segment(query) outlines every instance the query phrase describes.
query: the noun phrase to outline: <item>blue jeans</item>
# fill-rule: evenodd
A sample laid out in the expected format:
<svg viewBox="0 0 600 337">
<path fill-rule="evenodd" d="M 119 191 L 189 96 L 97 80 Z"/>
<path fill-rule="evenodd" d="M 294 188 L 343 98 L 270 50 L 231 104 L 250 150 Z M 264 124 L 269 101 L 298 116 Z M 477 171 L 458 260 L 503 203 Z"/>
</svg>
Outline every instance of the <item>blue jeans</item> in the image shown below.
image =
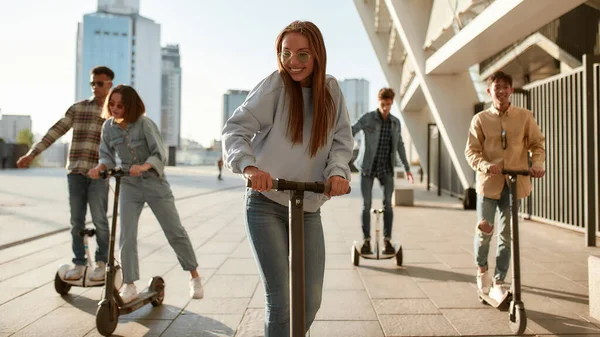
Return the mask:
<svg viewBox="0 0 600 337">
<path fill-rule="evenodd" d="M 290 328 L 290 294 L 289 271 L 289 209 L 269 199 L 256 191 L 247 190 L 245 200 L 245 219 L 249 241 L 258 266 L 265 293 L 265 337 L 288 337 Z M 325 262 L 325 253 L 324 238 L 319 209 L 316 213 L 304 212 L 305 254 L 305 276 L 306 332 L 309 329 L 321 304 Z"/>
<path fill-rule="evenodd" d="M 96 236 L 97 248 L 95 254 L 95 261 L 99 261 L 106 262 L 108 255 L 109 230 L 107 217 L 108 197 L 109 185 L 107 180 L 95 180 L 81 174 L 74 174 L 72 173 L 67 175 L 68 183 L 70 208 L 71 212 L 70 217 L 72 241 L 72 248 L 74 255 L 72 262 L 77 265 L 84 265 L 87 263 L 83 238 L 78 233 L 85 228 L 85 221 L 88 203 L 90 209 L 91 215 L 96 231 Z"/>
<path fill-rule="evenodd" d="M 498 237 L 497 244 L 496 263 L 494 279 L 498 281 L 504 281 L 508 271 L 511 257 L 511 232 L 510 223 L 511 219 L 510 208 L 510 197 L 508 185 L 505 185 L 501 193 L 500 199 L 491 199 L 479 194 L 477 200 L 477 222 L 474 240 L 474 249 L 476 264 L 480 267 L 487 267 L 488 263 L 488 256 L 490 247 L 490 243 L 494 230 L 488 234 L 483 232 L 478 228 L 481 221 L 486 220 L 494 228 L 496 212 L 498 209 L 499 227 L 497 233 Z"/>
<path fill-rule="evenodd" d="M 391 205 L 391 200 L 394 189 L 394 176 L 392 172 L 384 177 L 378 179 L 383 190 L 384 222 L 383 235 L 386 240 L 391 240 L 393 217 L 393 209 Z M 361 174 L 360 179 L 361 190 L 363 198 L 362 215 L 362 223 L 363 239 L 370 239 L 370 223 L 371 215 L 370 211 L 372 206 L 372 190 L 374 182 L 374 177 Z"/>
<path fill-rule="evenodd" d="M 181 223 L 179 215 L 174 202 L 174 198 L 168 182 L 164 179 L 156 177 L 121 177 L 120 206 L 121 234 L 120 238 L 121 260 L 124 283 L 130 283 L 139 280 L 139 269 L 137 243 L 138 226 L 139 220 L 144 204 L 147 203 L 158 221 L 170 245 L 173 249 L 183 270 L 188 271 L 195 270 L 198 266 L 193 248 L 187 232 Z"/>
</svg>

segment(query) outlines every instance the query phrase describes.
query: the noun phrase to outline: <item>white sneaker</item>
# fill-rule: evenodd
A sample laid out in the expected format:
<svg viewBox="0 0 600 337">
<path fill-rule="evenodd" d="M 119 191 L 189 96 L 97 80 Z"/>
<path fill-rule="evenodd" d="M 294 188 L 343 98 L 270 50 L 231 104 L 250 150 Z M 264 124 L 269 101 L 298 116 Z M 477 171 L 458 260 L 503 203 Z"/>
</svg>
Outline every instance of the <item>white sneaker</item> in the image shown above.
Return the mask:
<svg viewBox="0 0 600 337">
<path fill-rule="evenodd" d="M 84 265 L 75 265 L 73 269 L 68 270 L 65 274 L 64 279 L 67 280 L 77 280 L 81 279 L 84 273 L 86 266 Z"/>
<path fill-rule="evenodd" d="M 200 277 L 196 277 L 191 279 L 189 283 L 190 285 L 190 296 L 195 299 L 202 299 L 204 295 L 202 284 L 202 280 Z"/>
<path fill-rule="evenodd" d="M 126 283 L 121 289 L 120 294 L 120 296 L 124 303 L 128 303 L 137 298 L 138 294 L 135 284 L 131 283 L 131 284 Z"/>
<path fill-rule="evenodd" d="M 103 281 L 105 278 L 105 269 L 106 267 L 104 262 L 100 261 L 96 263 L 96 267 L 93 271 L 90 276 L 90 280 L 93 281 Z"/>
<path fill-rule="evenodd" d="M 489 293 L 489 297 L 496 301 L 496 302 L 501 303 L 505 300 L 508 295 L 508 291 L 503 288 L 503 286 L 504 282 L 499 281 L 495 281 L 494 284 Z"/>
<path fill-rule="evenodd" d="M 490 291 L 491 286 L 492 288 L 492 279 L 488 271 L 481 273 L 480 273 L 478 269 L 476 280 L 477 280 L 477 286 L 479 291 L 484 294 L 488 294 Z"/>
</svg>

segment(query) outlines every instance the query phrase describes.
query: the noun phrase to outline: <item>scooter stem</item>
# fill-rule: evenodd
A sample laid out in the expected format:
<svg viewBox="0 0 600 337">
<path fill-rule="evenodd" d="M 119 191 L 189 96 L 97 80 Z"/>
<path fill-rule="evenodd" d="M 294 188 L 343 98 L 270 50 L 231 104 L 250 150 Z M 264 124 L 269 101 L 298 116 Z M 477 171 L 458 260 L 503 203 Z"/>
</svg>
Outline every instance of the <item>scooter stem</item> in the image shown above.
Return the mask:
<svg viewBox="0 0 600 337">
<path fill-rule="evenodd" d="M 512 293 L 514 303 L 521 303 L 520 265 L 519 233 L 518 218 L 518 209 L 517 188 L 517 174 L 510 174 L 509 177 L 510 183 L 509 187 L 511 206 L 511 231 L 513 240 L 512 241 L 511 250 L 513 259 L 512 260 L 512 286 L 513 290 Z"/>
</svg>

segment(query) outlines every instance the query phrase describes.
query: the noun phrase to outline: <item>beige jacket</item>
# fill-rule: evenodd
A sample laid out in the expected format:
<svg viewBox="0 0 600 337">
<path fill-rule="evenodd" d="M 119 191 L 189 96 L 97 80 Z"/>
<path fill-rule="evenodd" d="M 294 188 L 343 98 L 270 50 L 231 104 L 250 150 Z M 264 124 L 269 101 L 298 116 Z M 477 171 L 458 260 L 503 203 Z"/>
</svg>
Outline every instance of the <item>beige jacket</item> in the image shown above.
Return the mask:
<svg viewBox="0 0 600 337">
<path fill-rule="evenodd" d="M 532 152 L 532 168 L 543 168 L 545 159 L 545 138 L 535 120 L 531 111 L 511 105 L 507 111 L 502 113 L 493 106 L 479 113 L 473 117 L 470 127 L 465 152 L 466 158 L 469 164 L 477 173 L 477 193 L 492 199 L 499 199 L 508 177 L 500 174 L 492 175 L 488 173 L 491 164 L 498 164 L 502 169 L 517 170 L 528 170 L 528 152 Z M 517 176 L 517 197 L 520 199 L 528 196 L 531 191 L 530 176 Z M 501 131 L 506 130 L 506 149 L 503 149 Z"/>
</svg>

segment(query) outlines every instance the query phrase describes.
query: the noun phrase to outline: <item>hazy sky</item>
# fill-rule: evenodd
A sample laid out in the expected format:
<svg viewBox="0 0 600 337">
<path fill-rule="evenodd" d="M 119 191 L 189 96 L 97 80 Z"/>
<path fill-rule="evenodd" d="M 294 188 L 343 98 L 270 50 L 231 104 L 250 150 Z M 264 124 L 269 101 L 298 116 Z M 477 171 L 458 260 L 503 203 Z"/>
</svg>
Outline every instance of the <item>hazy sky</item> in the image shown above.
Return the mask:
<svg viewBox="0 0 600 337">
<path fill-rule="evenodd" d="M 263 78 L 276 69 L 274 42 L 278 33 L 293 20 L 308 20 L 314 22 L 323 33 L 328 54 L 327 72 L 339 79 L 350 78 L 366 78 L 370 83 L 370 108 L 376 108 L 376 91 L 387 83 L 352 0 L 169 0 L 141 0 L 140 14 L 153 20 L 161 25 L 161 44 L 180 44 L 182 75 L 182 137 L 194 139 L 206 145 L 220 136 L 223 94 L 228 89 L 251 89 Z M 75 57 L 77 23 L 81 21 L 84 14 L 96 11 L 96 0 L 22 0 L 18 1 L 0 0 L 0 108 L 3 114 L 28 114 L 32 116 L 34 133 L 43 133 L 61 117 L 75 99 Z"/>
</svg>

